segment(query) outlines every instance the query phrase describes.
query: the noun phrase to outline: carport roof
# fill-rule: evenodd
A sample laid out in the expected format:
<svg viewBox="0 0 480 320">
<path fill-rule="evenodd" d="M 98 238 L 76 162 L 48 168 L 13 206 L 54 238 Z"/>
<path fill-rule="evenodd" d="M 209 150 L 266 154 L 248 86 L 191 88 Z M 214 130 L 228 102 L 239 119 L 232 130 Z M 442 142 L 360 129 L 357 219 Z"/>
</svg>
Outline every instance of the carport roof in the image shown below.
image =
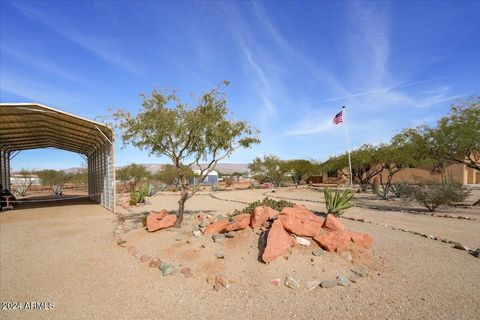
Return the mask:
<svg viewBox="0 0 480 320">
<path fill-rule="evenodd" d="M 14 151 L 52 147 L 82 154 L 89 155 L 104 144 L 113 142 L 113 132 L 107 125 L 77 116 L 37 103 L 0 103 L 0 149 L 7 151 Z"/>
</svg>

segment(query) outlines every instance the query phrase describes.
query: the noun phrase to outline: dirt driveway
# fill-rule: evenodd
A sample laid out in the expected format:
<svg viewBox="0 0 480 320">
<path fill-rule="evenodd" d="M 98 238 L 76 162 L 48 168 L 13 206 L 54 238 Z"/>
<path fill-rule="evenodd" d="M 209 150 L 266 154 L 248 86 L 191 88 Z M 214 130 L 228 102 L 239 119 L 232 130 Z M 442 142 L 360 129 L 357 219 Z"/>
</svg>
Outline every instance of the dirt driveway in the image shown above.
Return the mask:
<svg viewBox="0 0 480 320">
<path fill-rule="evenodd" d="M 345 220 L 346 227 L 371 234 L 375 240 L 372 253 L 385 262 L 384 271 L 370 275 L 352 286 L 308 291 L 304 288 L 296 290 L 271 286 L 269 277 L 257 283 L 237 282 L 226 290 L 215 292 L 205 279 L 192 278 L 186 279 L 178 274 L 164 278 L 159 271 L 141 264 L 130 256 L 125 249 L 115 245 L 112 234 L 116 225 L 114 216 L 95 203 L 78 201 L 53 207 L 27 208 L 0 214 L 0 299 L 2 303 L 19 301 L 25 308 L 26 302 L 52 302 L 53 310 L 1 310 L 0 319 L 273 319 L 476 319 L 480 313 L 480 260 L 440 242 L 374 225 Z M 225 215 L 221 208 L 243 207 L 202 196 L 191 201 Z M 176 197 L 162 197 L 163 206 L 174 208 Z M 254 192 L 251 196 L 242 192 L 242 200 L 258 197 Z M 352 208 L 351 215 L 361 216 L 361 212 L 355 212 Z M 477 235 L 471 242 L 479 243 Z"/>
</svg>

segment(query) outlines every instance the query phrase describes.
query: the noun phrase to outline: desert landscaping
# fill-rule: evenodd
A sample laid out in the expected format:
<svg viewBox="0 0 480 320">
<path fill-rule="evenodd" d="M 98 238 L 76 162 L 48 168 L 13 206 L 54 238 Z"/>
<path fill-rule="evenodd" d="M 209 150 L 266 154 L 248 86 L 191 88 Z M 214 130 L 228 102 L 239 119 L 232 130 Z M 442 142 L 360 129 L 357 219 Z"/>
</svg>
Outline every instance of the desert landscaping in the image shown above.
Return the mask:
<svg viewBox="0 0 480 320">
<path fill-rule="evenodd" d="M 185 221 L 181 229 L 167 228 L 149 233 L 142 223 L 142 216 L 163 209 L 173 212 L 177 209 L 178 195 L 165 191 L 150 198 L 151 204 L 132 207 L 127 206 L 128 196 L 119 197 L 119 219 L 91 202 L 66 203 L 42 208 L 22 208 L 1 214 L 1 301 L 22 301 L 37 300 L 54 301 L 55 310 L 2 310 L 2 319 L 30 317 L 49 319 L 82 318 L 142 318 L 189 319 L 200 318 L 223 319 L 270 319 L 274 313 L 284 318 L 310 319 L 320 315 L 326 319 L 370 319 L 374 318 L 431 319 L 474 319 L 479 313 L 479 259 L 463 250 L 454 248 L 454 244 L 440 241 L 445 238 L 474 249 L 479 245 L 480 212 L 473 208 L 448 210 L 453 214 L 467 215 L 472 220 L 444 218 L 429 215 L 353 207 L 337 220 L 349 230 L 370 235 L 374 239 L 370 250 L 352 246 L 342 253 L 323 250 L 311 237 L 308 246 L 293 244 L 288 252 L 266 264 L 260 260 L 262 227 L 231 231 L 215 240 L 215 235 L 196 234 L 203 220 L 222 221 L 236 210 L 244 208 L 246 203 L 262 199 L 266 196 L 299 200 L 294 202 L 318 213 L 325 212 L 322 193 L 304 188 L 280 188 L 273 190 L 247 190 L 199 193 L 187 203 Z M 339 285 L 339 276 L 345 283 Z"/>
<path fill-rule="evenodd" d="M 480 320 L 480 72 L 480 41 L 480 1 L 131 1 L 2 0 L 0 10 L 0 320 L 37 319 L 268 320 L 272 319 L 391 320 Z"/>
</svg>

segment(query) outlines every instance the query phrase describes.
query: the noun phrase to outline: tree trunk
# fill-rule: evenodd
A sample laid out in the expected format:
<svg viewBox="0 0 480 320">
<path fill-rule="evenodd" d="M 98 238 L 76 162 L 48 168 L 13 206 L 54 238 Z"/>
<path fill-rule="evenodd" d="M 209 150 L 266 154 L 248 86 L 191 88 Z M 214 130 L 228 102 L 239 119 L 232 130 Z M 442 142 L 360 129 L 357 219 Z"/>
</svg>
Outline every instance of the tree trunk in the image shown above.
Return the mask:
<svg viewBox="0 0 480 320">
<path fill-rule="evenodd" d="M 185 206 L 185 202 L 187 201 L 188 196 L 188 192 L 182 191 L 181 197 L 178 202 L 179 204 L 179 208 L 177 214 L 177 219 L 175 225 L 176 228 L 181 228 L 181 224 L 182 224 Z"/>
</svg>

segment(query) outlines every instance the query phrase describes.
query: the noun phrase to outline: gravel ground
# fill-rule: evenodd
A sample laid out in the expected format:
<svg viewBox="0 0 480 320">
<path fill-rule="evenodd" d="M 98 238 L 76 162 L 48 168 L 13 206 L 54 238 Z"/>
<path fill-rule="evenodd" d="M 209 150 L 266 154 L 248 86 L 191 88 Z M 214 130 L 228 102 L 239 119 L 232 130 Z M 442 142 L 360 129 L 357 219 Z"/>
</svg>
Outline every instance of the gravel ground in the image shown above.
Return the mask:
<svg viewBox="0 0 480 320">
<path fill-rule="evenodd" d="M 30 208 L 0 213 L 0 301 L 5 302 L 50 301 L 55 303 L 54 310 L 1 310 L 0 319 L 272 319 L 313 319 L 478 319 L 480 314 L 480 260 L 446 244 L 377 225 L 345 220 L 345 225 L 352 230 L 369 233 L 374 237 L 371 260 L 354 261 L 369 266 L 370 274 L 347 287 L 307 290 L 302 283 L 307 280 L 325 280 L 344 273 L 354 265 L 335 254 L 328 253 L 311 261 L 310 249 L 296 248 L 288 260 L 280 259 L 266 265 L 257 262 L 257 234 L 247 230 L 236 233 L 235 239 L 226 239 L 222 246 L 202 237 L 188 245 L 185 240 L 190 238 L 188 227 L 194 224 L 193 213 L 205 212 L 225 215 L 245 206 L 239 203 L 216 200 L 204 194 L 187 201 L 187 210 L 192 210 L 182 230 L 161 231 L 150 234 L 141 229 L 130 230 L 122 236 L 148 254 L 157 255 L 165 261 L 190 266 L 194 276 L 186 279 L 178 272 L 171 276 L 162 276 L 160 271 L 142 264 L 123 248 L 115 245 L 112 234 L 117 224 L 114 216 L 99 206 L 88 202 L 65 203 L 54 207 Z M 423 232 L 441 236 L 440 232 L 473 247 L 480 244 L 479 221 L 467 221 L 353 208 L 346 212 L 348 216 L 361 217 L 394 225 L 411 224 Z M 216 196 L 248 202 L 263 198 L 263 190 L 220 192 Z M 133 209 L 138 211 L 164 208 L 175 211 L 177 196 L 160 195 L 152 199 L 152 205 Z M 282 286 L 274 287 L 269 282 L 274 277 L 285 278 L 288 273 L 302 282 L 301 289 L 293 290 Z M 211 274 L 223 273 L 233 282 L 230 288 L 217 292 L 212 290 Z M 305 201 L 308 207 L 315 210 L 324 210 L 323 205 Z M 225 259 L 219 260 L 212 256 L 219 248 L 225 252 Z M 303 191 L 306 199 L 309 191 Z"/>
</svg>

